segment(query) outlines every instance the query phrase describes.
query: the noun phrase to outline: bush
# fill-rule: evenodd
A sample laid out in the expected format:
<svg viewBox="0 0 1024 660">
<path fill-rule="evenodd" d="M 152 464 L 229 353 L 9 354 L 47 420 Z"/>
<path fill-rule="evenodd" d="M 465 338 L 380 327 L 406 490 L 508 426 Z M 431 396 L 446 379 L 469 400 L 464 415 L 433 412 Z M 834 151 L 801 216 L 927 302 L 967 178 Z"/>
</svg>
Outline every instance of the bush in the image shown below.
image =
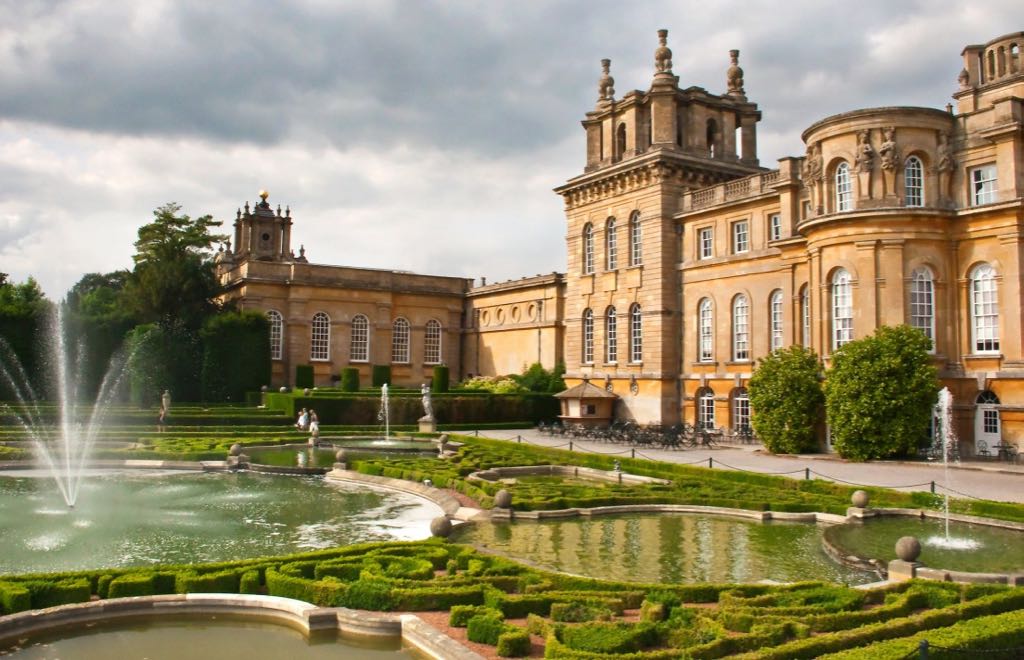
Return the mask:
<svg viewBox="0 0 1024 660">
<path fill-rule="evenodd" d="M 217 572 L 198 574 L 194 571 L 183 571 L 177 574 L 174 590 L 178 593 L 235 593 L 239 591 L 239 577 L 236 571 L 231 570 Z"/>
<path fill-rule="evenodd" d="M 432 386 L 431 390 L 435 393 L 449 392 L 450 380 L 449 368 L 445 365 L 438 365 L 433 367 Z"/>
<path fill-rule="evenodd" d="M 355 392 L 359 391 L 360 381 L 359 371 L 358 368 L 352 367 L 347 367 L 341 370 L 340 376 L 339 389 L 344 392 Z"/>
<path fill-rule="evenodd" d="M 314 387 L 314 374 L 313 365 L 296 365 L 295 370 L 295 387 L 300 390 Z"/>
<path fill-rule="evenodd" d="M 497 612 L 489 612 L 491 613 L 479 614 L 470 618 L 467 623 L 467 637 L 470 641 L 492 645 L 496 645 L 499 637 L 505 630 L 504 616 Z"/>
<path fill-rule="evenodd" d="M 498 636 L 496 652 L 500 657 L 525 657 L 530 655 L 531 649 L 531 642 L 530 635 L 526 630 L 510 626 Z"/>
<path fill-rule="evenodd" d="M 244 594 L 261 594 L 262 592 L 258 570 L 251 570 L 244 572 L 241 576 L 239 586 L 239 593 Z"/>
<path fill-rule="evenodd" d="M 255 310 L 221 312 L 206 319 L 200 333 L 203 355 L 201 376 L 204 401 L 244 401 L 246 391 L 259 390 L 260 386 L 269 382 L 271 373 L 269 323 L 263 313 Z"/>
<path fill-rule="evenodd" d="M 372 376 L 371 383 L 374 388 L 379 388 L 386 384 L 391 385 L 391 370 L 389 365 L 373 365 L 372 370 Z"/>
<path fill-rule="evenodd" d="M 379 611 L 388 611 L 394 609 L 397 599 L 392 593 L 392 584 L 385 580 L 370 578 L 362 578 L 349 585 L 344 601 L 344 606 L 355 609 Z"/>
<path fill-rule="evenodd" d="M 108 598 L 114 598 L 155 595 L 156 591 L 154 579 L 154 575 L 142 573 L 134 574 L 129 573 L 117 577 L 110 582 L 108 589 Z"/>
<path fill-rule="evenodd" d="M 872 336 L 847 343 L 835 352 L 825 383 L 826 410 L 834 448 L 844 458 L 859 460 L 879 459 L 912 454 L 926 438 L 939 386 L 936 370 L 928 353 L 932 343 L 921 331 L 902 324 L 896 327 L 882 326 Z"/>
<path fill-rule="evenodd" d="M 0 583 L 0 605 L 4 614 L 10 614 L 31 609 L 32 608 L 31 595 L 28 589 L 19 584 Z"/>
<path fill-rule="evenodd" d="M 71 603 L 87 602 L 90 598 L 92 593 L 89 581 L 85 579 L 80 578 L 76 579 L 69 579 L 52 582 L 44 581 L 34 581 L 25 583 L 31 594 L 31 608 L 39 609 Z"/>
<path fill-rule="evenodd" d="M 817 449 L 815 430 L 822 414 L 824 399 L 821 382 L 821 364 L 814 352 L 801 345 L 774 351 L 760 361 L 749 382 L 749 398 L 754 414 L 750 422 L 758 437 L 772 453 L 798 453 Z"/>
<path fill-rule="evenodd" d="M 487 606 L 479 605 L 455 605 L 450 608 L 449 619 L 449 625 L 453 627 L 466 627 L 470 619 L 479 615 L 490 615 L 488 614 L 500 615 L 500 612 Z"/>
<path fill-rule="evenodd" d="M 612 610 L 600 603 L 584 601 L 575 601 L 562 603 L 553 603 L 550 608 L 550 617 L 553 621 L 560 622 L 578 623 L 592 621 L 603 621 L 610 620 L 613 614 Z"/>
<path fill-rule="evenodd" d="M 656 625 L 645 621 L 637 624 L 617 623 L 613 624 L 599 623 L 587 623 L 577 626 L 562 628 L 560 637 L 563 643 L 575 650 L 613 654 L 636 652 L 659 643 Z"/>
</svg>

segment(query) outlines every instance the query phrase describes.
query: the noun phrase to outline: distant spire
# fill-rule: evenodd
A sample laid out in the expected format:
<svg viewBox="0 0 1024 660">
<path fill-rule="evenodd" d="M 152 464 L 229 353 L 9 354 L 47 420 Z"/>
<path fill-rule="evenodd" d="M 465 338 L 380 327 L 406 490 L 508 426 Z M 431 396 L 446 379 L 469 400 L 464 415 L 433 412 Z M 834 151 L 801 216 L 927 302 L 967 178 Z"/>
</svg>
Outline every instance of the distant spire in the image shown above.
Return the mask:
<svg viewBox="0 0 1024 660">
<path fill-rule="evenodd" d="M 731 64 L 727 71 L 727 85 L 728 95 L 742 99 L 745 99 L 744 80 L 744 74 L 743 70 L 738 64 L 739 50 L 734 49 L 729 51 Z"/>
</svg>

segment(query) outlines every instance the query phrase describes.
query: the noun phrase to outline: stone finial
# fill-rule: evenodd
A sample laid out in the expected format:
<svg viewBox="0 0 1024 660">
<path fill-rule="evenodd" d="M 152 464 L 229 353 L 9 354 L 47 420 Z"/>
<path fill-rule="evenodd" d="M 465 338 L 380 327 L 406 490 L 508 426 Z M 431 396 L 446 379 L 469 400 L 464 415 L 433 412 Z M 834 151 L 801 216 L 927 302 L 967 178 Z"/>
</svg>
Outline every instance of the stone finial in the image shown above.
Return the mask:
<svg viewBox="0 0 1024 660">
<path fill-rule="evenodd" d="M 869 496 L 867 492 L 863 490 L 855 490 L 851 497 L 851 502 L 854 507 L 861 508 L 867 508 L 869 501 Z"/>
<path fill-rule="evenodd" d="M 237 457 L 242 453 L 242 445 L 239 443 L 235 443 L 230 446 L 229 452 L 230 456 Z"/>
<path fill-rule="evenodd" d="M 921 545 L 917 538 L 910 536 L 904 536 L 899 539 L 895 546 L 895 551 L 898 558 L 903 561 L 908 562 L 915 562 L 921 554 Z"/>
<path fill-rule="evenodd" d="M 280 218 L 282 214 L 282 210 L 280 204 L 278 204 L 276 210 L 276 215 Z"/>
<path fill-rule="evenodd" d="M 286 206 L 285 211 L 285 217 L 290 218 L 290 206 Z"/>
<path fill-rule="evenodd" d="M 246 201 L 244 206 L 245 212 L 244 210 L 245 215 L 249 215 L 250 213 L 250 205 L 248 201 Z"/>
<path fill-rule="evenodd" d="M 336 462 L 341 463 L 346 463 L 348 454 L 346 449 L 339 449 L 335 455 Z"/>
<path fill-rule="evenodd" d="M 739 50 L 734 49 L 729 51 L 731 64 L 727 71 L 727 88 L 729 96 L 741 97 L 745 98 L 744 81 L 744 74 L 743 70 L 738 64 Z"/>
<path fill-rule="evenodd" d="M 957 79 L 960 89 L 962 90 L 970 88 L 970 76 L 969 71 L 964 67 L 959 74 Z"/>
<path fill-rule="evenodd" d="M 667 45 L 667 41 L 668 29 L 658 29 L 659 45 L 655 52 L 655 66 L 656 76 L 672 76 L 672 52 Z"/>
<path fill-rule="evenodd" d="M 265 189 L 261 189 L 258 194 L 258 195 L 264 203 L 265 202 L 269 196 L 269 192 Z"/>
<path fill-rule="evenodd" d="M 236 219 L 239 220 L 240 220 L 242 215 L 242 211 L 241 208 L 238 208 L 236 214 Z"/>
<path fill-rule="evenodd" d="M 505 509 L 511 508 L 512 495 L 507 489 L 501 489 L 494 495 L 494 507 Z"/>
<path fill-rule="evenodd" d="M 610 59 L 601 59 L 602 74 L 599 80 L 599 97 L 598 102 L 607 101 L 612 101 L 614 94 L 614 80 L 610 73 Z"/>
<path fill-rule="evenodd" d="M 443 538 L 447 538 L 452 532 L 453 527 L 450 519 L 446 516 L 438 516 L 431 521 L 430 526 L 431 534 L 436 537 Z"/>
</svg>

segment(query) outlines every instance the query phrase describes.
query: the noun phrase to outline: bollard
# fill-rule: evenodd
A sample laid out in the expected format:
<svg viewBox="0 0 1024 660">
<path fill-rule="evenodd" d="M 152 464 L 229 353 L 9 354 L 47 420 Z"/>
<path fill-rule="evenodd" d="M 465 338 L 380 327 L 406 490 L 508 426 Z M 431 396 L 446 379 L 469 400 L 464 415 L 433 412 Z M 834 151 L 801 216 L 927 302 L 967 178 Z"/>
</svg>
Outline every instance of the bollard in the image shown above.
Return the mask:
<svg viewBox="0 0 1024 660">
<path fill-rule="evenodd" d="M 631 458 L 635 458 L 636 455 L 635 448 L 631 448 L 630 453 L 631 451 Z"/>
<path fill-rule="evenodd" d="M 805 480 L 809 480 L 811 479 L 810 472 L 810 468 L 806 466 L 805 471 Z"/>
<path fill-rule="evenodd" d="M 573 441 L 570 440 L 569 445 L 569 450 L 570 452 L 573 451 Z"/>
<path fill-rule="evenodd" d="M 479 437 L 479 430 L 474 430 L 474 435 L 475 437 Z"/>
<path fill-rule="evenodd" d="M 709 457 L 708 460 L 708 466 L 709 468 L 713 468 L 713 457 Z"/>
<path fill-rule="evenodd" d="M 921 640 L 919 644 L 919 658 L 926 660 L 929 656 L 929 645 L 927 640 Z"/>
<path fill-rule="evenodd" d="M 936 482 L 932 479 L 930 486 L 931 493 L 934 494 L 936 493 Z"/>
<path fill-rule="evenodd" d="M 517 433 L 517 443 L 521 443 L 522 441 L 521 435 L 518 435 Z"/>
</svg>

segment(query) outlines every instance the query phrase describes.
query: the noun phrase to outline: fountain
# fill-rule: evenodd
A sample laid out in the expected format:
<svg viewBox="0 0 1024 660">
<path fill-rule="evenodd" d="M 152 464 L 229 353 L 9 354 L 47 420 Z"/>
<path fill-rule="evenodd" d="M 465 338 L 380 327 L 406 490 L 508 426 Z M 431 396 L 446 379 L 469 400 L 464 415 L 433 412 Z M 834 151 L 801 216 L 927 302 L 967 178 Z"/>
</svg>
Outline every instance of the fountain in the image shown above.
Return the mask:
<svg viewBox="0 0 1024 660">
<path fill-rule="evenodd" d="M 7 343 L 0 337 L 0 375 L 13 393 L 18 406 L 16 410 L 4 404 L 2 409 L 13 417 L 29 437 L 35 454 L 54 480 L 67 506 L 73 508 L 77 502 L 86 461 L 95 442 L 110 404 L 113 400 L 124 372 L 124 361 L 119 359 L 112 361 L 103 379 L 98 393 L 84 424 L 80 421 L 83 414 L 80 404 L 81 386 L 78 377 L 81 370 L 81 358 L 74 365 L 80 369 L 71 369 L 72 358 L 68 350 L 62 308 L 57 306 L 46 338 L 54 374 L 57 399 L 57 419 L 55 424 L 47 420 L 40 406 L 40 402 L 20 362 Z M 83 346 L 79 345 L 78 356 L 84 355 Z"/>
<path fill-rule="evenodd" d="M 380 409 L 378 413 L 378 420 L 382 421 L 384 425 L 384 439 L 385 441 L 389 440 L 390 431 L 389 426 L 389 405 L 388 384 L 384 383 L 381 387 L 381 402 Z"/>
<path fill-rule="evenodd" d="M 969 550 L 979 547 L 979 543 L 975 539 L 951 537 L 949 527 L 950 523 L 949 508 L 949 465 L 951 458 L 955 463 L 959 460 L 958 444 L 953 423 L 953 397 L 948 387 L 943 387 L 938 396 L 938 401 L 935 408 L 935 416 L 938 420 L 938 424 L 933 442 L 933 451 L 940 451 L 943 463 L 943 506 L 944 536 L 935 535 L 926 539 L 926 544 L 950 549 Z"/>
</svg>

